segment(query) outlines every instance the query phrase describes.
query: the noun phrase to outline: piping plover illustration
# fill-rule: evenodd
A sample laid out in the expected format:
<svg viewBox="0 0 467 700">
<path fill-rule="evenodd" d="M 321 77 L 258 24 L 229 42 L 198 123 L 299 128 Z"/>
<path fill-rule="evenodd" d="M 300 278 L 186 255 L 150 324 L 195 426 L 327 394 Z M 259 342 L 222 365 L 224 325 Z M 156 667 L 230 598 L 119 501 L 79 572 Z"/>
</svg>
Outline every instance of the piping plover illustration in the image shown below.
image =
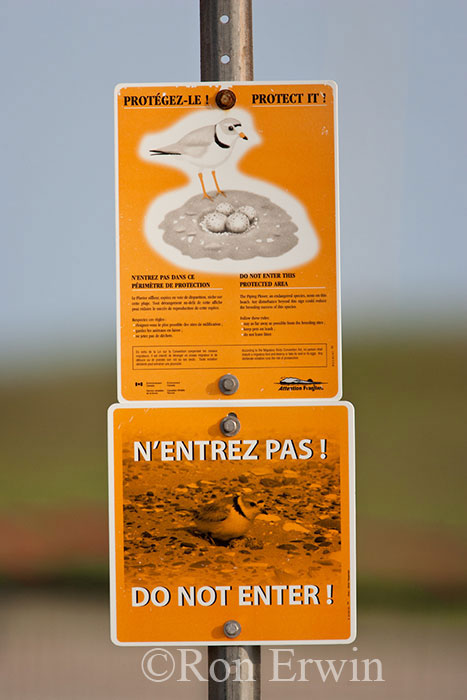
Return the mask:
<svg viewBox="0 0 467 700">
<path fill-rule="evenodd" d="M 215 169 L 227 160 L 236 141 L 240 138 L 248 141 L 248 138 L 242 130 L 241 122 L 234 118 L 225 118 L 220 122 L 202 127 L 189 132 L 178 141 L 158 149 L 151 149 L 150 154 L 154 156 L 178 156 L 194 165 L 200 170 L 198 174 L 203 192 L 203 198 L 213 199 L 206 192 L 202 171 L 210 167 L 217 193 L 225 195 L 218 185 Z"/>
<path fill-rule="evenodd" d="M 247 500 L 243 495 L 237 495 L 233 497 L 226 497 L 216 502 L 208 504 L 200 509 L 196 515 L 195 520 L 195 526 L 198 531 L 208 535 L 215 539 L 222 541 L 228 541 L 245 535 L 255 518 L 261 512 L 260 503 L 251 500 Z"/>
</svg>

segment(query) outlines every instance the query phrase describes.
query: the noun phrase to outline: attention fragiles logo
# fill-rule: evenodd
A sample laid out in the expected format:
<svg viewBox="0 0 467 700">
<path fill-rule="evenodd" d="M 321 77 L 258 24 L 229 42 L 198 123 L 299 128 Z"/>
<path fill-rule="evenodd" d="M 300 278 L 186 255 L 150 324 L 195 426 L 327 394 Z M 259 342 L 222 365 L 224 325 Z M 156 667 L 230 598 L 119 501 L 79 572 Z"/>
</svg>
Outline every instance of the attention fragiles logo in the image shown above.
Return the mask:
<svg viewBox="0 0 467 700">
<path fill-rule="evenodd" d="M 308 379 L 302 379 L 295 377 L 284 377 L 277 383 L 280 385 L 278 390 L 281 391 L 324 391 L 324 386 L 327 382 L 316 381 L 310 378 Z"/>
</svg>

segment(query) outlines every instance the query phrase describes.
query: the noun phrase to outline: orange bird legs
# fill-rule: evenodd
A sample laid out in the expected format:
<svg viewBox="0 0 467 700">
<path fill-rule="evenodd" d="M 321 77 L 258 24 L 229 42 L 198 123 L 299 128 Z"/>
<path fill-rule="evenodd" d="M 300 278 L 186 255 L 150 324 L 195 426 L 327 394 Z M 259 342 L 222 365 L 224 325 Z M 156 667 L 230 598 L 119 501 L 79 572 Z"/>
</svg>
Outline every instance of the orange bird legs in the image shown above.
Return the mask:
<svg viewBox="0 0 467 700">
<path fill-rule="evenodd" d="M 211 200 L 212 200 L 212 197 L 209 196 L 205 188 L 204 182 L 203 180 L 203 176 L 201 172 L 199 172 L 198 175 L 199 178 L 201 183 L 203 194 L 203 198 L 207 198 Z"/>
<path fill-rule="evenodd" d="M 213 170 L 211 173 L 216 187 L 217 193 L 222 194 L 223 196 L 227 196 L 225 194 L 219 187 L 215 171 Z"/>
<path fill-rule="evenodd" d="M 212 200 L 212 198 L 207 192 L 204 183 L 202 172 L 199 172 L 198 175 L 202 188 L 203 194 L 203 198 L 208 198 L 208 199 Z M 214 169 L 211 173 L 216 187 L 217 193 L 226 196 L 226 194 L 220 189 Z"/>
</svg>

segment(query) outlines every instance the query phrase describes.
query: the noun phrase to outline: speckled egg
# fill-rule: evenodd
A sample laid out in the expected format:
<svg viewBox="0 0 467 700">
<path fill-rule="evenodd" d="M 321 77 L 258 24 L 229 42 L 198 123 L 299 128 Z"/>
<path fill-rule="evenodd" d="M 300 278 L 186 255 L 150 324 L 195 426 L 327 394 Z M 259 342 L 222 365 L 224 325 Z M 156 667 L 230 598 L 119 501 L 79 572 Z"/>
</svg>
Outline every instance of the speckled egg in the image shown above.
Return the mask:
<svg viewBox="0 0 467 700">
<path fill-rule="evenodd" d="M 249 227 L 249 221 L 248 217 L 243 213 L 239 212 L 235 212 L 227 218 L 226 226 L 227 230 L 233 233 L 243 233 L 247 231 Z"/>
<path fill-rule="evenodd" d="M 212 232 L 219 233 L 224 232 L 226 229 L 227 216 L 224 214 L 216 211 L 211 213 L 206 216 L 204 220 L 204 224 L 208 230 Z"/>
<path fill-rule="evenodd" d="M 226 202 L 220 202 L 216 207 L 216 212 L 218 212 L 227 216 L 231 215 L 235 210 L 233 206 L 230 203 Z"/>
<path fill-rule="evenodd" d="M 246 205 L 239 208 L 238 212 L 245 214 L 248 218 L 250 223 L 251 222 L 257 217 L 256 211 L 253 206 Z"/>
</svg>

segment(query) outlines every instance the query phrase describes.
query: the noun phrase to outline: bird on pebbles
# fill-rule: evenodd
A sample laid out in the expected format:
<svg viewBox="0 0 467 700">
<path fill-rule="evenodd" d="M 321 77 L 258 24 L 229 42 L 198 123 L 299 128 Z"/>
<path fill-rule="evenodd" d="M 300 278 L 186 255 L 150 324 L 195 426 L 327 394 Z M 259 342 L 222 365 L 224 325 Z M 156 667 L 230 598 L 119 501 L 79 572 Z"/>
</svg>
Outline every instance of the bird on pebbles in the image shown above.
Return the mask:
<svg viewBox="0 0 467 700">
<path fill-rule="evenodd" d="M 213 199 L 206 191 L 202 171 L 212 167 L 211 174 L 218 194 L 226 195 L 220 188 L 217 179 L 215 169 L 227 160 L 238 138 L 249 140 L 242 130 L 242 124 L 234 118 L 226 118 L 217 123 L 201 127 L 189 132 L 178 141 L 158 149 L 151 149 L 150 154 L 154 156 L 178 156 L 196 166 L 199 170 L 198 174 L 203 192 L 203 198 Z"/>
<path fill-rule="evenodd" d="M 262 501 L 248 500 L 244 495 L 237 495 L 220 499 L 201 508 L 196 514 L 194 522 L 196 530 L 216 540 L 226 542 L 244 536 L 257 516 L 262 510 L 261 505 Z"/>
</svg>

